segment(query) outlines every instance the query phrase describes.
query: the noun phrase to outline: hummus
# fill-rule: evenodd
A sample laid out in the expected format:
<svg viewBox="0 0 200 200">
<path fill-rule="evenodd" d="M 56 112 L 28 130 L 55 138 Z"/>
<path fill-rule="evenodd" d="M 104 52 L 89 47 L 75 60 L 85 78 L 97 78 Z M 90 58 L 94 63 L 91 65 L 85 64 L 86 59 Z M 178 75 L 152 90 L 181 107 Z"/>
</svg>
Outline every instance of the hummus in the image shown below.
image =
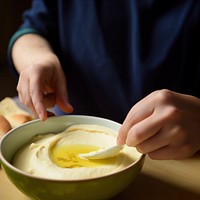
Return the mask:
<svg viewBox="0 0 200 200">
<path fill-rule="evenodd" d="M 19 169 L 35 176 L 54 179 L 73 180 L 88 178 L 92 178 L 101 176 L 116 172 L 126 167 L 134 162 L 140 154 L 132 147 L 126 147 L 116 156 L 111 158 L 99 160 L 89 160 L 79 157 L 79 154 L 99 150 L 97 149 L 110 147 L 116 144 L 116 139 L 117 133 L 110 129 L 102 126 L 89 124 L 79 124 L 71 126 L 61 133 L 49 133 L 35 136 L 31 141 L 18 151 L 13 160 L 13 165 Z"/>
</svg>

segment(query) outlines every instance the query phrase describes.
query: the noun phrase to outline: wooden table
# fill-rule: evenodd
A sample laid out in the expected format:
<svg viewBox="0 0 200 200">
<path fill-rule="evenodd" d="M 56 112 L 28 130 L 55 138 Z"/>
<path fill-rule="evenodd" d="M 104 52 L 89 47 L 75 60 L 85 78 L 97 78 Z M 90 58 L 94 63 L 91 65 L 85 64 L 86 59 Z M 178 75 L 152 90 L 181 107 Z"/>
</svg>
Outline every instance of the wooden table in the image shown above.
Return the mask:
<svg viewBox="0 0 200 200">
<path fill-rule="evenodd" d="M 179 161 L 170 160 L 168 161 L 162 161 L 152 160 L 146 157 L 145 163 L 143 167 L 142 172 L 132 184 L 124 191 L 117 196 L 112 199 L 113 200 L 174 200 L 180 199 L 181 200 L 200 200 L 200 153 L 197 153 L 194 157 L 185 160 Z M 26 197 L 19 191 L 15 187 L 7 178 L 4 172 L 0 168 L 0 200 L 31 200 Z"/>
</svg>

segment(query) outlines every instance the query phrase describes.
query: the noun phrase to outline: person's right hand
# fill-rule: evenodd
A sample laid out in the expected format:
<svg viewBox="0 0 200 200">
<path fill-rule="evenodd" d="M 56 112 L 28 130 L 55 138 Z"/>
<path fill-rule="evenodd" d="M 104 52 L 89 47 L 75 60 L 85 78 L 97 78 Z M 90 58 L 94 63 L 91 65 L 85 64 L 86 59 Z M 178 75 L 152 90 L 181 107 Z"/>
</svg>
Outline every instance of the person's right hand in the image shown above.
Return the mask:
<svg viewBox="0 0 200 200">
<path fill-rule="evenodd" d="M 35 116 L 40 118 L 43 122 L 47 117 L 47 108 L 50 108 L 57 104 L 62 111 L 70 113 L 73 109 L 70 103 L 69 103 L 66 84 L 66 80 L 62 69 L 59 61 L 55 55 L 53 53 L 45 59 L 30 66 L 29 66 L 21 71 L 18 82 L 17 89 L 20 101 L 25 105 L 33 112 Z"/>
</svg>

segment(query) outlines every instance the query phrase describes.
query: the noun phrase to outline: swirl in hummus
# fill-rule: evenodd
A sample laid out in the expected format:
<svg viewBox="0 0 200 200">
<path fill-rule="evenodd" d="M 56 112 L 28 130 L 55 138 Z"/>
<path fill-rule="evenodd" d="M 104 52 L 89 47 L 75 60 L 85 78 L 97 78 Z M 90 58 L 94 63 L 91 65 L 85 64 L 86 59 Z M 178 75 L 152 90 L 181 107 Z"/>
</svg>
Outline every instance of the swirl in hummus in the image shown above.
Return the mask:
<svg viewBox="0 0 200 200">
<path fill-rule="evenodd" d="M 112 158 L 97 160 L 89 160 L 79 157 L 78 154 L 85 153 L 103 148 L 112 147 L 110 146 L 116 145 L 116 139 L 117 133 L 109 128 L 97 125 L 89 124 L 79 124 L 71 126 L 61 133 L 53 133 L 37 135 L 26 145 L 18 151 L 13 160 L 13 165 L 19 169 L 33 175 L 40 177 L 67 180 L 73 180 L 98 177 L 104 175 L 116 172 L 132 164 L 140 155 L 133 147 L 125 147 L 120 154 Z"/>
</svg>

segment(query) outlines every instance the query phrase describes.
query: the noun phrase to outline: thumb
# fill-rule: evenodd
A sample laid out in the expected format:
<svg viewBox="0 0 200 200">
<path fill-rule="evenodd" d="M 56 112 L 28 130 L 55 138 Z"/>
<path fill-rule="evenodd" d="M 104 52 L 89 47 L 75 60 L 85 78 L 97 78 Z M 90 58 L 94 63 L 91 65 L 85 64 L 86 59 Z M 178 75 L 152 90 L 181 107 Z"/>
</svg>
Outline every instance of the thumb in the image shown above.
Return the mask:
<svg viewBox="0 0 200 200">
<path fill-rule="evenodd" d="M 65 112 L 69 113 L 73 112 L 73 107 L 70 103 L 67 96 L 62 95 L 56 99 L 56 103 L 61 110 Z"/>
</svg>

